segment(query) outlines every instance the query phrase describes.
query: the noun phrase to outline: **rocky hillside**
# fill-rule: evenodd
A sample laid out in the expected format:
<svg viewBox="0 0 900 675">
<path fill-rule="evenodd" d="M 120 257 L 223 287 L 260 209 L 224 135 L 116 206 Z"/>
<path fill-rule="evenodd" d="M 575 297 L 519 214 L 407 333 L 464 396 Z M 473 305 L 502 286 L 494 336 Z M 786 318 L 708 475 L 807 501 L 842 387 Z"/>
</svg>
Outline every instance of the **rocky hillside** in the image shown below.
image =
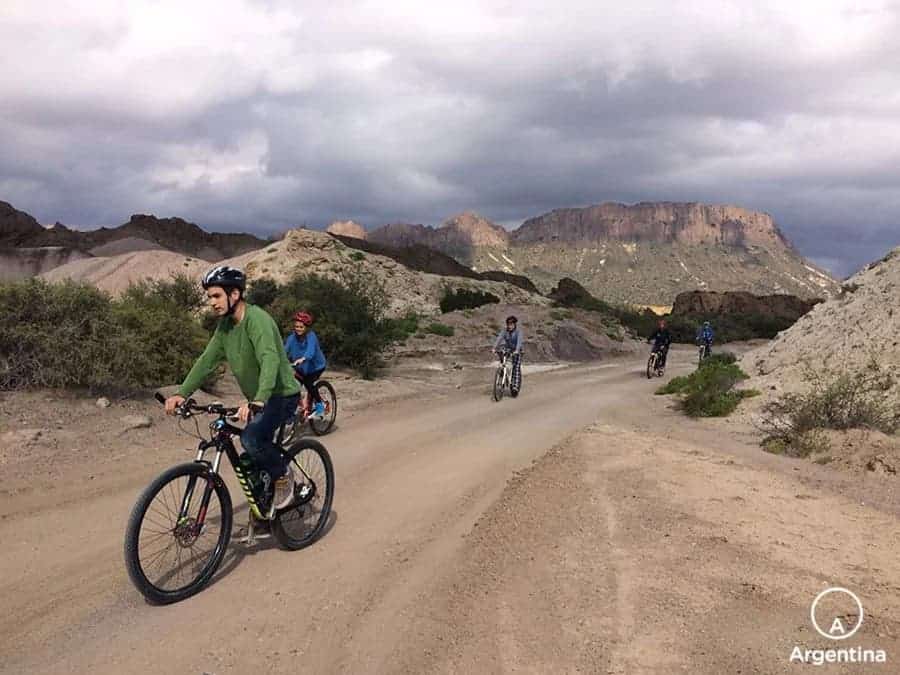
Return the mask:
<svg viewBox="0 0 900 675">
<path fill-rule="evenodd" d="M 789 329 L 780 334 L 776 340 L 746 355 L 743 360 L 745 371 L 757 376 L 760 389 L 768 390 L 769 385 L 788 390 L 802 388 L 802 372 L 809 366 L 846 370 L 862 370 L 873 358 L 895 375 L 895 387 L 888 393 L 900 406 L 900 351 L 898 305 L 900 294 L 900 246 L 880 261 L 868 266 L 844 283 L 840 295 L 817 305 Z"/>
<path fill-rule="evenodd" d="M 745 292 L 728 292 L 722 293 L 707 291 L 692 291 L 678 294 L 671 313 L 675 315 L 756 315 L 787 319 L 795 321 L 812 309 L 821 299 L 808 300 L 789 295 L 780 294 L 760 296 Z"/>
<path fill-rule="evenodd" d="M 197 226 L 180 218 L 157 218 L 151 215 L 133 215 L 128 222 L 118 227 L 83 231 L 71 229 L 60 223 L 45 228 L 30 215 L 16 209 L 6 202 L 0 202 L 0 258 L 4 264 L 2 279 L 14 279 L 37 275 L 69 262 L 94 256 L 105 257 L 139 251 L 158 250 L 207 261 L 215 261 L 236 256 L 264 247 L 267 242 L 249 234 L 208 233 Z"/>
<path fill-rule="evenodd" d="M 388 294 L 391 315 L 399 316 L 410 310 L 423 314 L 439 314 L 439 303 L 447 286 L 492 292 L 504 303 L 547 306 L 551 301 L 509 283 L 457 276 L 445 276 L 417 271 L 389 257 L 347 246 L 340 238 L 318 231 L 299 229 L 290 231 L 279 241 L 270 243 L 266 248 L 221 261 L 243 268 L 251 279 L 265 276 L 280 282 L 286 282 L 298 269 L 334 278 L 353 270 L 358 270 L 373 276 L 383 284 Z M 66 278 L 93 283 L 114 294 L 122 292 L 131 282 L 146 278 L 165 279 L 176 273 L 184 273 L 199 278 L 211 263 L 167 251 L 143 251 L 102 258 L 96 257 L 67 264 L 42 275 L 54 282 Z"/>
<path fill-rule="evenodd" d="M 829 297 L 837 291 L 837 283 L 826 273 L 800 257 L 769 215 L 731 206 L 714 206 L 692 203 L 642 203 L 634 205 L 607 203 L 586 208 L 560 209 L 526 221 L 512 233 L 474 214 L 466 213 L 450 219 L 436 229 L 418 225 L 390 225 L 371 231 L 368 238 L 390 243 L 419 244 L 435 248 L 480 271 L 499 270 L 528 276 L 546 293 L 564 276 L 576 279 L 597 296 L 606 300 L 645 305 L 669 305 L 676 293 L 692 290 L 739 290 L 759 294 L 792 294 L 804 298 Z"/>
<path fill-rule="evenodd" d="M 437 229 L 418 224 L 390 224 L 372 230 L 367 236 L 369 240 L 393 246 L 406 246 L 418 244 L 433 248 L 453 257 L 462 263 L 471 267 L 475 266 L 479 255 L 484 255 L 489 251 L 505 251 L 509 245 L 509 235 L 503 228 L 471 212 L 465 212 L 447 220 Z M 502 260 L 498 257 L 497 264 L 502 265 Z M 495 266 L 489 269 L 503 269 Z"/>
</svg>

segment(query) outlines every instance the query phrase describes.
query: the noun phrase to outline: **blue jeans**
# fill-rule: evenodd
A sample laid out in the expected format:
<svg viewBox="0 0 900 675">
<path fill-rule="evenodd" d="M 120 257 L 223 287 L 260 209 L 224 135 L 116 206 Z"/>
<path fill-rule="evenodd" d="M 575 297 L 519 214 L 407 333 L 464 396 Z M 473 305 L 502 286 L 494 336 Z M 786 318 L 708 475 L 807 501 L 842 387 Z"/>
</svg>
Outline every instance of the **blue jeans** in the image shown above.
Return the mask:
<svg viewBox="0 0 900 675">
<path fill-rule="evenodd" d="M 266 403 L 261 412 L 254 415 L 241 434 L 240 438 L 242 446 L 252 458 L 258 468 L 267 472 L 271 480 L 274 481 L 284 475 L 286 470 L 282 455 L 273 440 L 276 431 L 282 423 L 290 417 L 296 410 L 300 394 L 284 397 L 273 396 Z"/>
</svg>

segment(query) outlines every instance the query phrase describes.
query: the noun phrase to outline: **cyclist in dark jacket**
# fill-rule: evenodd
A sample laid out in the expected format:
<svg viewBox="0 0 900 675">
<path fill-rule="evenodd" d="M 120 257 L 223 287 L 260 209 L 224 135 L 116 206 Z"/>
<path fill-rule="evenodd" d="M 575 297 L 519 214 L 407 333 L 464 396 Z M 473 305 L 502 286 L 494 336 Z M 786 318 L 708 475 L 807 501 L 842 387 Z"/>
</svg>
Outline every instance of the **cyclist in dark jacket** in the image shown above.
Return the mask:
<svg viewBox="0 0 900 675">
<path fill-rule="evenodd" d="M 648 339 L 648 343 L 653 342 L 652 354 L 658 352 L 660 356 L 658 366 L 661 370 L 665 367 L 668 350 L 672 341 L 672 337 L 664 319 L 660 319 L 656 330 Z"/>
</svg>

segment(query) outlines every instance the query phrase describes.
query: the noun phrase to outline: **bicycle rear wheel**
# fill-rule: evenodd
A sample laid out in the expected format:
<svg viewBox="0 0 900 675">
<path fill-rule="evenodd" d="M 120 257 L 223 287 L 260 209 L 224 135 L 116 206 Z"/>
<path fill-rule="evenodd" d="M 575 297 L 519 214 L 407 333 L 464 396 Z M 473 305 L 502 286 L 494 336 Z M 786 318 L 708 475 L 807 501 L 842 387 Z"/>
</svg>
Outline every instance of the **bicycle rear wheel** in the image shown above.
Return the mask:
<svg viewBox="0 0 900 675">
<path fill-rule="evenodd" d="M 148 601 L 157 604 L 166 604 L 180 601 L 200 591 L 210 580 L 223 559 L 230 539 L 233 515 L 230 495 L 222 479 L 202 463 L 188 463 L 170 468 L 154 480 L 139 497 L 130 515 L 126 530 L 124 550 L 126 567 L 132 582 Z"/>
<path fill-rule="evenodd" d="M 499 401 L 503 398 L 504 392 L 504 369 L 502 365 L 496 370 L 494 381 L 492 397 L 494 401 Z"/>
<path fill-rule="evenodd" d="M 329 454 L 323 445 L 316 440 L 303 438 L 282 452 L 290 458 L 290 468 L 295 477 L 294 502 L 291 506 L 278 512 L 272 524 L 272 532 L 282 546 L 290 550 L 297 550 L 305 547 L 312 543 L 321 535 L 330 514 L 334 495 L 334 470 Z"/>
<path fill-rule="evenodd" d="M 320 380 L 315 385 L 316 389 L 324 404 L 325 410 L 323 417 L 320 419 L 310 419 L 310 425 L 316 435 L 324 435 L 330 431 L 336 419 L 337 409 L 337 402 L 335 390 L 331 384 L 324 380 Z"/>
</svg>

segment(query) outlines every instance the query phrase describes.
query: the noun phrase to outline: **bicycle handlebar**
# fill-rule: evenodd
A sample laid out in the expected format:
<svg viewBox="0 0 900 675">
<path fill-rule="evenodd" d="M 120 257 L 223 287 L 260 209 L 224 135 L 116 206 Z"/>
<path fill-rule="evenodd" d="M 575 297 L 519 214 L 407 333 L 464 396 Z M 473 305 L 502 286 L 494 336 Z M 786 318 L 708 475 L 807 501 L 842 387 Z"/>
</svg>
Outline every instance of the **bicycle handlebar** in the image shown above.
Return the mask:
<svg viewBox="0 0 900 675">
<path fill-rule="evenodd" d="M 201 413 L 219 415 L 230 417 L 237 415 L 239 407 L 226 407 L 220 403 L 214 403 L 203 406 L 196 404 L 195 399 L 189 398 L 176 408 L 176 415 L 185 418 L 190 417 L 192 413 Z M 166 398 L 158 391 L 155 395 L 156 400 L 165 405 Z M 261 409 L 257 406 L 251 405 L 251 410 L 257 412 Z"/>
</svg>

